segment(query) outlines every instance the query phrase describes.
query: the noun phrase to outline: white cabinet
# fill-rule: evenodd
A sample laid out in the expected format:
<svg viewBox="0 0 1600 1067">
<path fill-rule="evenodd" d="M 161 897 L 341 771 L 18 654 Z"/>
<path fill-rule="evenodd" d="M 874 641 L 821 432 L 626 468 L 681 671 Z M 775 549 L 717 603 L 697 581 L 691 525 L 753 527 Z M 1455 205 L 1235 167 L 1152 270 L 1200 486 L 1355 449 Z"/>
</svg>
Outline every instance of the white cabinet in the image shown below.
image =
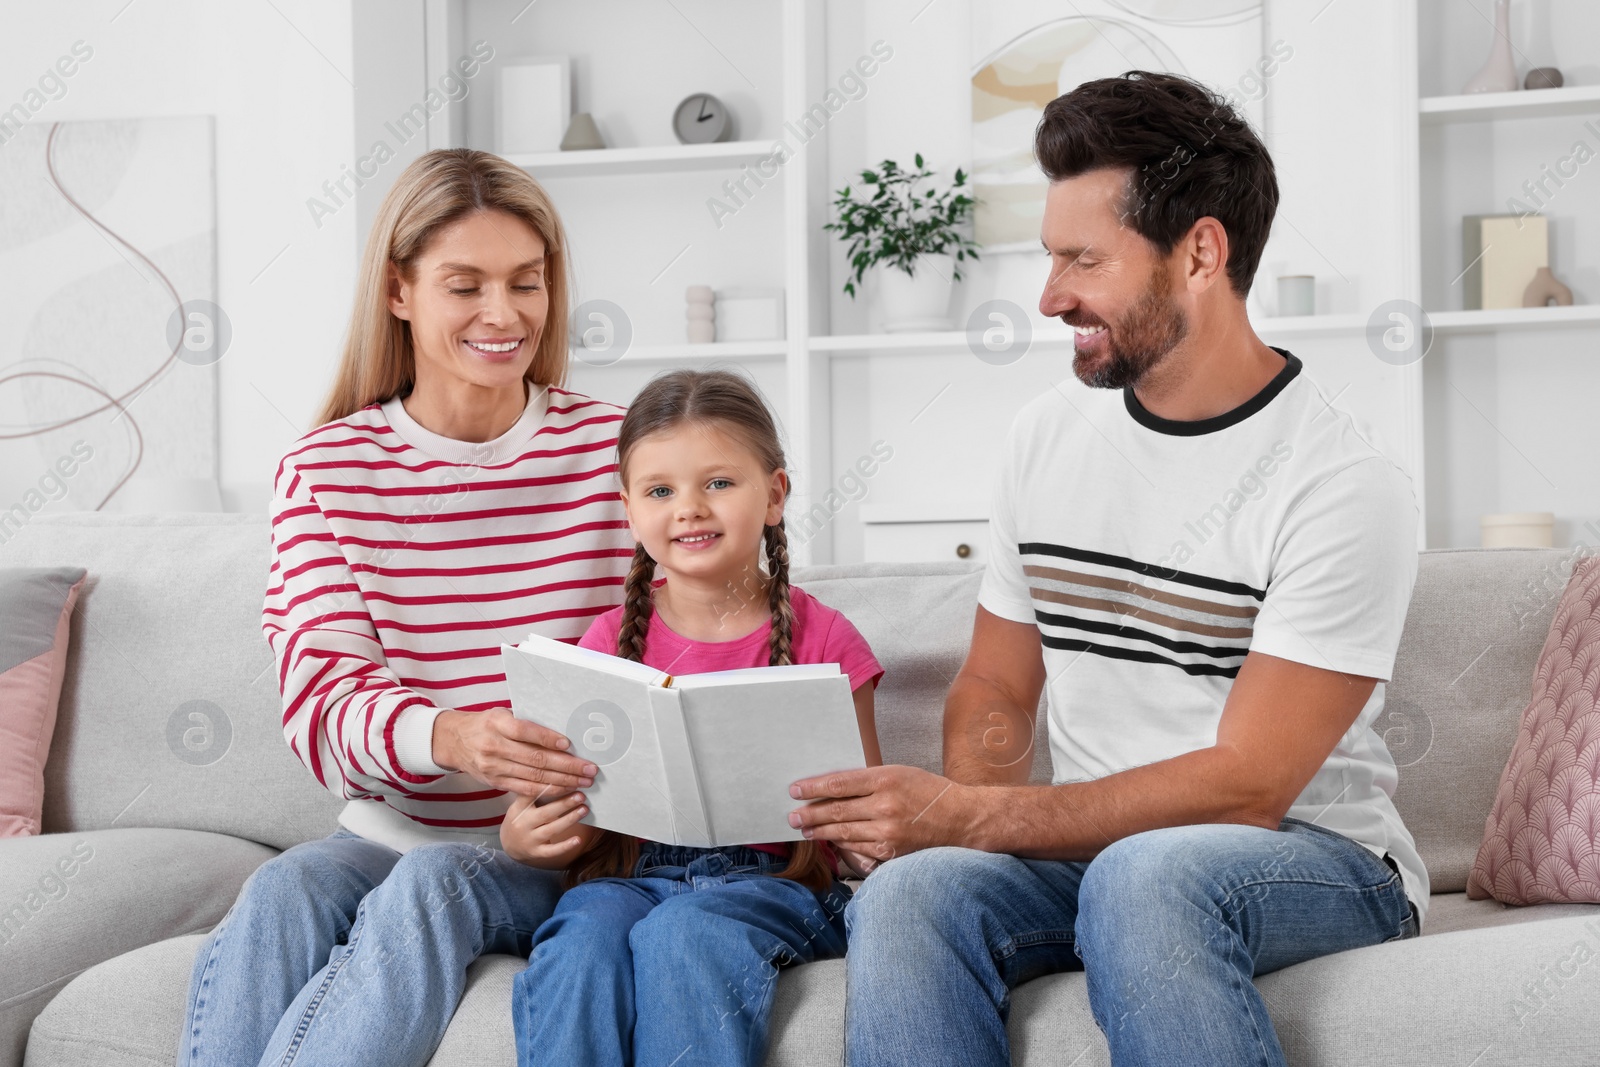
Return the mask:
<svg viewBox="0 0 1600 1067">
<path fill-rule="evenodd" d="M 988 522 L 982 520 L 959 522 L 917 522 L 863 523 L 865 560 L 869 562 L 973 561 L 986 562 Z"/>
<path fill-rule="evenodd" d="M 988 522 L 982 505 L 974 500 L 928 507 L 908 507 L 884 504 L 863 503 L 858 513 L 862 525 L 864 560 L 868 562 L 946 562 L 965 561 L 988 562 Z"/>
</svg>

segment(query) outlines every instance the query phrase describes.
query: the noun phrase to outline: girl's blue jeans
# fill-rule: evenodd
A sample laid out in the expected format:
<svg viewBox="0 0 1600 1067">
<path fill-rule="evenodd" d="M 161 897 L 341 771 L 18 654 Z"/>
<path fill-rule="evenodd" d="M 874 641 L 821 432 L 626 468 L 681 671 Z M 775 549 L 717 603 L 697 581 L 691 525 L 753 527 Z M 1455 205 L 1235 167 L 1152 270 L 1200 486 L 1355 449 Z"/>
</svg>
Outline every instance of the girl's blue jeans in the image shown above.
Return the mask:
<svg viewBox="0 0 1600 1067">
<path fill-rule="evenodd" d="M 483 953 L 528 954 L 534 930 L 551 914 L 560 891 L 558 874 L 530 868 L 485 845 L 429 844 L 401 853 L 342 829 L 328 837 L 292 847 L 254 871 L 230 910 L 196 953 L 178 1067 L 248 1067 L 256 1065 L 315 1067 L 423 1067 L 432 1057 L 463 993 L 467 966 Z"/>
<path fill-rule="evenodd" d="M 1417 936 L 1417 921 L 1396 869 L 1348 837 L 1298 819 L 1285 818 L 1276 830 L 1244 825 L 1206 824 L 1157 829 L 1120 839 L 1086 862 L 1034 860 L 957 848 L 934 848 L 890 860 L 871 874 L 849 905 L 846 1059 L 850 1067 L 961 1065 L 1002 1067 L 1011 1061 L 1006 1026 L 1012 988 L 1047 973 L 1085 969 L 1089 1004 L 1115 1066 L 1282 1067 L 1285 1056 L 1252 977 L 1335 952 Z"/>
<path fill-rule="evenodd" d="M 844 913 L 851 891 L 840 881 L 823 894 L 774 874 L 788 863 L 784 858 L 743 847 L 687 848 L 646 842 L 632 878 L 595 878 L 565 892 L 550 919 L 536 931 L 529 967 L 514 979 L 512 1006 L 519 1067 L 554 1065 L 758 1065 L 764 1060 L 779 966 L 844 955 Z"/>
</svg>

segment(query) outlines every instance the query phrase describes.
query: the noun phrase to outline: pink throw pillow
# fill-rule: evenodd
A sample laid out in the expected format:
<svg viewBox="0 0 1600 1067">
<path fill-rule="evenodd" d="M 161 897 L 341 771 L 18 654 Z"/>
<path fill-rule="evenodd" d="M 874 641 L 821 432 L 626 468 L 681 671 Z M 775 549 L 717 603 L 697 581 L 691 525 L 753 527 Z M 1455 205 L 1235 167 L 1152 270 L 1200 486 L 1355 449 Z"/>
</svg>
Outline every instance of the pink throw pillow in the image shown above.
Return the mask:
<svg viewBox="0 0 1600 1067">
<path fill-rule="evenodd" d="M 44 790 L 44 768 L 54 730 L 67 657 L 72 610 L 86 575 L 82 568 L 19 568 L 0 570 L 0 838 L 40 833 Z"/>
<path fill-rule="evenodd" d="M 1524 905 L 1552 902 L 1600 902 L 1600 556 L 1578 560 L 1556 612 L 1534 672 L 1532 699 L 1523 712 L 1518 734 L 1503 774 L 1465 891 L 1470 899 L 1490 897 L 1507 904 Z"/>
</svg>

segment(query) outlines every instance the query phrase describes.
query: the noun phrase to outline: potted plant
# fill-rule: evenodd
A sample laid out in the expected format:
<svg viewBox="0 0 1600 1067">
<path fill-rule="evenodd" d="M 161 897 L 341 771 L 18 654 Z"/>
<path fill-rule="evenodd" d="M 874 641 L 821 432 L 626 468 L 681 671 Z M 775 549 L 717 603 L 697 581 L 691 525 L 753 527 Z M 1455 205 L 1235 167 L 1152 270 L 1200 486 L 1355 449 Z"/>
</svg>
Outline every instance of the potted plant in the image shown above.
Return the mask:
<svg viewBox="0 0 1600 1067">
<path fill-rule="evenodd" d="M 853 299 L 867 272 L 875 267 L 877 300 L 886 332 L 949 329 L 947 309 L 954 281 L 961 280 L 959 264 L 968 258 L 978 259 L 977 245 L 962 231 L 972 214 L 976 201 L 963 191 L 968 177 L 959 167 L 949 188 L 918 188 L 933 175 L 917 153 L 914 170 L 902 169 L 894 160 L 885 160 L 875 168 L 861 171 L 861 184 L 871 191 L 869 198 L 857 199 L 849 185 L 835 194 L 836 221 L 823 225 L 847 242 L 852 275 L 843 288 Z"/>
</svg>

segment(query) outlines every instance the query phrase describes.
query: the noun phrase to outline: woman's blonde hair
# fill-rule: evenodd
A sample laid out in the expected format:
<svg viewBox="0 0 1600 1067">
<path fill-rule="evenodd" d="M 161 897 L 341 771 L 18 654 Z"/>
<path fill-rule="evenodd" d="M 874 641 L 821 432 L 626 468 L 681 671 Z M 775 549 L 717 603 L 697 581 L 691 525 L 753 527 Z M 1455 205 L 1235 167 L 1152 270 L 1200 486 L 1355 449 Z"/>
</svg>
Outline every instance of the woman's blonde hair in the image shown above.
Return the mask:
<svg viewBox="0 0 1600 1067">
<path fill-rule="evenodd" d="M 780 439 L 770 412 L 750 382 L 738 374 L 721 370 L 700 371 L 683 368 L 654 377 L 631 402 L 618 431 L 618 472 L 624 484 L 631 451 L 643 439 L 686 423 L 714 424 L 745 443 L 767 476 L 786 465 Z M 790 597 L 788 545 L 782 518 L 763 530 L 769 582 L 767 600 L 772 622 L 769 643 L 769 665 L 791 664 L 794 618 Z M 642 663 L 652 608 L 651 592 L 656 563 L 643 544 L 637 544 L 626 582 L 616 656 Z M 638 844 L 635 838 L 607 831 L 566 873 L 568 887 L 594 877 L 628 877 L 638 859 Z M 787 866 L 777 874 L 822 892 L 830 886 L 834 878 L 816 842 L 796 842 Z"/>
<path fill-rule="evenodd" d="M 538 346 L 524 378 L 533 386 L 565 386 L 568 367 L 568 289 L 566 243 L 562 223 L 548 194 L 526 171 L 491 153 L 463 148 L 430 150 L 407 166 L 386 195 L 373 222 L 363 255 L 351 323 L 334 383 L 316 420 L 317 426 L 343 418 L 373 403 L 408 393 L 415 382 L 415 357 L 409 322 L 395 317 L 388 308 L 388 268 L 392 263 L 408 283 L 415 282 L 418 259 L 439 230 L 479 211 L 500 211 L 520 219 L 543 238 L 548 311 Z"/>
</svg>

